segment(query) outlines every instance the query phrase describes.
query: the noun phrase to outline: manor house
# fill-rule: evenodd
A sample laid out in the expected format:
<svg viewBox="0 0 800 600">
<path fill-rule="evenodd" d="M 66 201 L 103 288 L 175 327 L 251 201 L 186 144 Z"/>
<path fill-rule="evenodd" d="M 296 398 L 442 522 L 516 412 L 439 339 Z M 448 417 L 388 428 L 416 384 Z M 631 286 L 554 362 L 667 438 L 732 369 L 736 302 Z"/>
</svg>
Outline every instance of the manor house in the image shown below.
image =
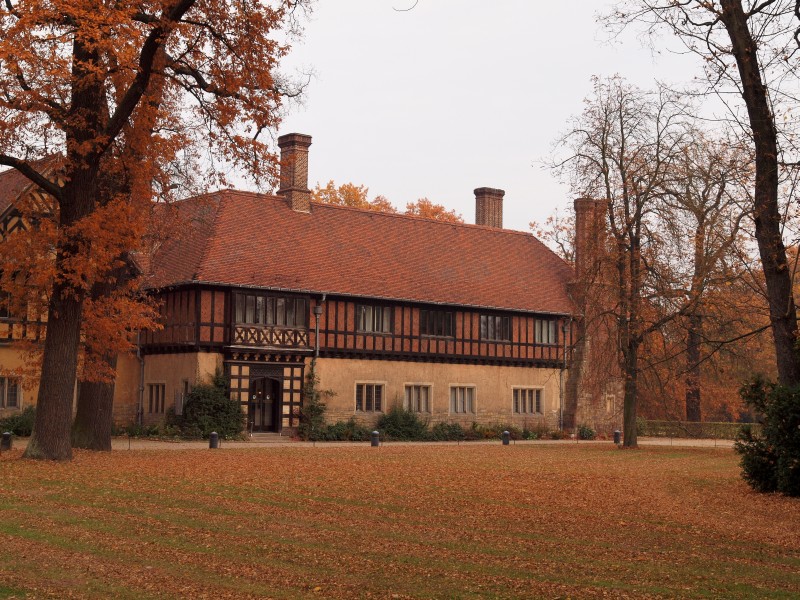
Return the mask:
<svg viewBox="0 0 800 600">
<path fill-rule="evenodd" d="M 354 418 L 369 423 L 395 404 L 419 413 L 431 421 L 509 423 L 521 427 L 550 426 L 581 418 L 577 390 L 565 384 L 575 344 L 576 306 L 570 292 L 576 271 L 531 234 L 503 229 L 503 190 L 483 187 L 475 190 L 475 224 L 459 224 L 312 202 L 307 180 L 310 136 L 292 133 L 278 138 L 281 151 L 280 187 L 275 195 L 225 190 L 166 205 L 181 222 L 181 232 L 165 241 L 145 263 L 145 288 L 160 299 L 163 329 L 141 333 L 137 355 L 120 357 L 115 392 L 115 422 L 159 423 L 170 408 L 180 413 L 185 396 L 196 382 L 208 379 L 216 370 L 226 374 L 231 398 L 241 403 L 250 431 L 291 432 L 298 423 L 304 377 L 313 358 L 322 389 L 333 393 L 326 398 L 328 421 Z M 35 402 L 36 389 L 24 389 L 16 373 L 22 359 L 14 340 L 40 340 L 47 326 L 32 315 L 18 316 L 0 311 L 0 414 Z M 28 224 L 17 207 L 19 198 L 38 192 L 17 171 L 0 172 L 0 220 L 3 237 Z"/>
</svg>

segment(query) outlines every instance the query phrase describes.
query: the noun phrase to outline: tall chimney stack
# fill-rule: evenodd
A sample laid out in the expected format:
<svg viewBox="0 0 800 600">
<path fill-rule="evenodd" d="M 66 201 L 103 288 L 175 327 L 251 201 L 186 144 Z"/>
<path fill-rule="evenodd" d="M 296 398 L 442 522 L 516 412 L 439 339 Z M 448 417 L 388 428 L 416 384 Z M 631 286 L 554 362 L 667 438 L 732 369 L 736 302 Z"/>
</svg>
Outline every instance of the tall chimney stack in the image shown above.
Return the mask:
<svg viewBox="0 0 800 600">
<path fill-rule="evenodd" d="M 308 187 L 308 149 L 312 142 L 311 136 L 297 133 L 291 133 L 278 137 L 278 145 L 281 150 L 280 167 L 280 186 L 277 194 L 286 199 L 292 210 L 303 212 L 311 212 L 311 193 Z"/>
<path fill-rule="evenodd" d="M 605 200 L 597 200 L 589 198 L 578 198 L 574 200 L 575 216 L 575 232 L 574 251 L 575 271 L 576 279 L 580 281 L 587 276 L 589 270 L 593 268 L 596 261 L 599 257 L 598 253 L 602 245 L 605 229 L 605 211 L 608 204 Z"/>
<path fill-rule="evenodd" d="M 501 229 L 503 228 L 503 199 L 505 192 L 500 189 L 482 187 L 474 190 L 476 202 L 476 213 L 475 224 Z"/>
</svg>

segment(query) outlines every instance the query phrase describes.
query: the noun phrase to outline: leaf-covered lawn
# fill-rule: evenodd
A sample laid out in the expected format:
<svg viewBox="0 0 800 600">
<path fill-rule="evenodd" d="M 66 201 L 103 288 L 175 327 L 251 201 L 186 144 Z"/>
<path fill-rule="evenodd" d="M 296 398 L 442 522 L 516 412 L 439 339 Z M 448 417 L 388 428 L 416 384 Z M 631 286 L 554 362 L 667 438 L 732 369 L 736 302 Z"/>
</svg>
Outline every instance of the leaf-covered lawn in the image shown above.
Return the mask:
<svg viewBox="0 0 800 600">
<path fill-rule="evenodd" d="M 529 598 L 585 597 L 794 598 L 800 589 L 800 501 L 754 494 L 739 480 L 736 458 L 730 450 L 650 448 L 622 452 L 609 445 L 389 445 L 382 447 L 280 447 L 248 449 L 81 452 L 68 464 L 23 461 L 17 449 L 0 457 L 0 598 L 359 598 Z"/>
</svg>

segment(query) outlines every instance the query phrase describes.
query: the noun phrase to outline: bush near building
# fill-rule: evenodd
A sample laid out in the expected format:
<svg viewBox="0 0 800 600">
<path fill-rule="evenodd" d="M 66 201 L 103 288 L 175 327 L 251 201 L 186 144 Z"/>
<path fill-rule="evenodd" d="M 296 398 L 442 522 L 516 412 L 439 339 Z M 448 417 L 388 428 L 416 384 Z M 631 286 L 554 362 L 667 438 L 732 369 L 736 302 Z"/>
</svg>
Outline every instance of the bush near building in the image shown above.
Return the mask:
<svg viewBox="0 0 800 600">
<path fill-rule="evenodd" d="M 241 437 L 245 426 L 244 417 L 239 402 L 230 399 L 226 391 L 226 378 L 220 373 L 216 373 L 209 384 L 198 384 L 189 392 L 184 405 L 182 415 L 171 415 L 168 425 L 177 429 L 182 437 L 199 438 L 207 438 L 211 432 L 216 431 L 222 439 L 228 439 Z"/>
</svg>

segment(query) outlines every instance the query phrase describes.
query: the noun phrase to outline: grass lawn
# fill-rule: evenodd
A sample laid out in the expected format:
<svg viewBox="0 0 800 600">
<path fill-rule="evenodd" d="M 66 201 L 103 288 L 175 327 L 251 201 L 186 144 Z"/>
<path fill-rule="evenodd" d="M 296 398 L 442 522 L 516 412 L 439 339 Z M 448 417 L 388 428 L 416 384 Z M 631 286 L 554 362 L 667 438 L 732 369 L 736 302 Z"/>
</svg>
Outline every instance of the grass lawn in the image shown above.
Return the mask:
<svg viewBox="0 0 800 600">
<path fill-rule="evenodd" d="M 737 458 L 730 450 L 654 448 L 622 452 L 609 443 L 532 445 L 387 445 L 383 447 L 282 447 L 248 449 L 78 452 L 72 464 L 21 461 L 19 449 L 0 456 L 0 598 L 581 598 L 586 597 L 797 598 L 800 591 L 800 500 L 752 493 L 738 478 Z"/>
</svg>

